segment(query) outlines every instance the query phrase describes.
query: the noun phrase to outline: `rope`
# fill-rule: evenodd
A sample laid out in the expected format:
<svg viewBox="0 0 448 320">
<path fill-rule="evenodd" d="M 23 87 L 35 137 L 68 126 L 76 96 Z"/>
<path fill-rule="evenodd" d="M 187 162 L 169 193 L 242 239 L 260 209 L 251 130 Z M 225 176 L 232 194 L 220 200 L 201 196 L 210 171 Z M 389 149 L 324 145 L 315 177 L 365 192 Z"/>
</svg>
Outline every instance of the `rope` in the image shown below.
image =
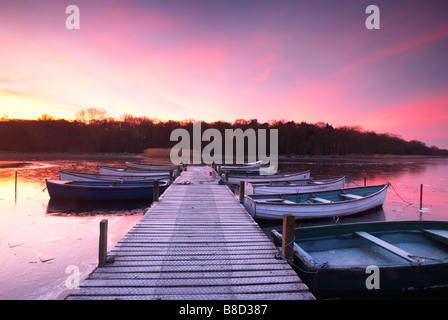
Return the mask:
<svg viewBox="0 0 448 320">
<path fill-rule="evenodd" d="M 48 188 L 46 186 L 43 190 L 38 193 L 32 196 L 26 198 L 28 199 L 32 199 L 36 197 L 42 193 Z"/>
<path fill-rule="evenodd" d="M 420 256 L 409 254 L 408 257 L 415 258 L 417 259 L 418 264 L 419 264 L 426 261 L 427 259 L 429 260 L 438 261 L 441 259 L 432 258 L 430 257 Z"/>
<path fill-rule="evenodd" d="M 409 205 L 411 205 L 413 204 L 403 199 L 398 193 L 395 189 L 393 185 L 392 184 L 391 182 L 390 185 L 394 191 L 401 200 Z"/>
<path fill-rule="evenodd" d="M 281 248 L 277 254 L 277 257 L 282 259 L 284 260 L 292 263 L 293 262 L 293 258 L 292 260 L 288 259 L 287 259 L 281 255 L 282 250 L 289 246 L 295 242 L 295 236 L 294 236 L 291 242 L 287 243 L 285 243 L 285 245 L 281 247 Z"/>
<path fill-rule="evenodd" d="M 328 262 L 320 263 L 316 262 L 314 259 L 310 261 L 312 261 L 313 265 L 316 269 L 316 271 L 308 271 L 303 269 L 296 264 L 295 264 L 293 259 L 287 259 L 283 257 L 281 253 L 283 249 L 295 242 L 295 235 L 293 239 L 291 242 L 287 243 L 286 242 L 284 246 L 277 248 L 278 252 L 277 251 L 276 259 L 280 260 L 284 260 L 288 262 L 289 264 L 298 269 L 302 272 L 308 274 L 314 274 L 313 292 L 317 291 L 316 290 L 317 282 L 317 276 L 320 270 L 325 268 L 328 267 Z"/>
<path fill-rule="evenodd" d="M 358 187 L 362 187 L 362 186 L 358 184 L 348 176 L 346 176 L 347 178 L 347 184 L 350 183 L 352 183 Z"/>
</svg>

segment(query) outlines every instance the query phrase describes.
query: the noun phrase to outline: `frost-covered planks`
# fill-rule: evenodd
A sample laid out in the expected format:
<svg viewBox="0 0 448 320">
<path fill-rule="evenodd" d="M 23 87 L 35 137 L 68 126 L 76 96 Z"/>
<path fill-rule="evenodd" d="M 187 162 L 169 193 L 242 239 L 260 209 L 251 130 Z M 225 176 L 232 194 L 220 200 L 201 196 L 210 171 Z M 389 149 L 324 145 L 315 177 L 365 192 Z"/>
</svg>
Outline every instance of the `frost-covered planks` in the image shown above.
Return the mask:
<svg viewBox="0 0 448 320">
<path fill-rule="evenodd" d="M 169 300 L 192 299 L 310 299 L 314 298 L 286 261 L 276 259 L 277 250 L 228 188 L 217 184 L 217 180 L 208 176 L 209 169 L 204 167 L 189 167 L 176 181 L 145 214 L 142 218 L 117 244 L 108 254 L 108 263 L 97 268 L 68 299 L 164 299 Z M 191 184 L 176 184 L 188 180 Z"/>
</svg>

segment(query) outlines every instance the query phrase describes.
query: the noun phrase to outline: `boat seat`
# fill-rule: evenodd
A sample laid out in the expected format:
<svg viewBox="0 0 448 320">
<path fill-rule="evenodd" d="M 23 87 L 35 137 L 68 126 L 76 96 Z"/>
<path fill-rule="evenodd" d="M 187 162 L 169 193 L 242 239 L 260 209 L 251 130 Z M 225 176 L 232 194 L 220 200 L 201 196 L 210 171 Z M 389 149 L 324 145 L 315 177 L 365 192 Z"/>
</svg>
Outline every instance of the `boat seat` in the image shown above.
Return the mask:
<svg viewBox="0 0 448 320">
<path fill-rule="evenodd" d="M 315 202 L 320 203 L 332 203 L 333 201 L 317 197 L 311 197 L 310 199 Z"/>
<path fill-rule="evenodd" d="M 338 194 L 342 197 L 350 199 L 361 199 L 365 197 L 363 197 L 358 195 L 345 193 L 340 193 L 342 194 Z"/>
<path fill-rule="evenodd" d="M 353 232 L 357 235 L 377 245 L 398 256 L 408 261 L 412 262 L 416 262 L 416 260 L 412 258 L 412 254 L 409 253 L 393 245 L 374 236 L 366 232 L 358 231 L 360 232 Z"/>
<path fill-rule="evenodd" d="M 297 204 L 297 203 L 292 201 L 281 198 L 272 198 L 270 199 L 261 199 L 257 201 L 261 202 L 276 203 L 282 203 Z"/>
<path fill-rule="evenodd" d="M 443 243 L 448 244 L 448 230 L 442 230 L 427 229 L 423 230 L 424 234 L 431 238 L 439 241 Z"/>
<path fill-rule="evenodd" d="M 284 199 L 278 198 L 272 198 L 268 199 L 257 199 L 258 202 L 270 202 L 281 203 L 285 200 Z"/>
</svg>

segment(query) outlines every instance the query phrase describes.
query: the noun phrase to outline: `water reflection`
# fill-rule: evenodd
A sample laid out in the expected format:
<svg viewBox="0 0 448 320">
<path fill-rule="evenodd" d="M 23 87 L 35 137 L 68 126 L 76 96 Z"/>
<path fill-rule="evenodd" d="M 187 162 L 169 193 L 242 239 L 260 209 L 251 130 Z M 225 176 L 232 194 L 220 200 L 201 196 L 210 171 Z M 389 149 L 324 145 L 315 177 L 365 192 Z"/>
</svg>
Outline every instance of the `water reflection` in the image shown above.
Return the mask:
<svg viewBox="0 0 448 320">
<path fill-rule="evenodd" d="M 40 159 L 33 161 L 0 161 L 0 265 L 2 266 L 0 274 L 0 299 L 62 299 L 68 292 L 65 283 L 67 278 L 66 269 L 70 264 L 79 267 L 82 278 L 86 277 L 95 267 L 97 260 L 98 232 L 99 222 L 103 219 L 109 219 L 108 234 L 108 247 L 112 248 L 141 217 L 148 206 L 148 202 L 108 203 L 78 203 L 70 201 L 61 202 L 50 200 L 44 179 L 58 179 L 60 169 L 86 172 L 96 172 L 96 165 L 124 165 L 125 158 L 110 158 L 88 160 L 78 159 L 48 160 Z M 43 255 L 52 256 L 52 260 L 42 261 L 38 258 Z M 15 172 L 17 172 L 17 202 L 15 198 Z"/>
<path fill-rule="evenodd" d="M 320 159 L 298 158 L 288 158 L 279 160 L 279 171 L 284 172 L 291 172 L 305 170 L 311 170 L 312 177 L 318 177 L 348 175 L 349 179 L 348 186 L 362 186 L 366 180 L 367 185 L 383 184 L 391 181 L 391 186 L 388 191 L 386 201 L 382 209 L 374 211 L 366 212 L 351 216 L 341 217 L 336 220 L 332 219 L 296 221 L 296 227 L 301 227 L 342 223 L 349 223 L 392 220 L 448 220 L 448 159 L 351 159 L 334 159 L 324 158 Z M 281 222 L 257 221 L 268 236 L 271 229 L 281 229 Z M 420 187 L 423 183 L 423 210 L 420 210 Z"/>
<path fill-rule="evenodd" d="M 103 214 L 122 215 L 128 215 L 141 214 L 144 210 L 150 206 L 151 201 L 122 201 L 118 202 L 104 201 L 84 201 L 68 200 L 50 199 L 48 203 L 46 213 L 55 216 L 83 216 Z"/>
</svg>

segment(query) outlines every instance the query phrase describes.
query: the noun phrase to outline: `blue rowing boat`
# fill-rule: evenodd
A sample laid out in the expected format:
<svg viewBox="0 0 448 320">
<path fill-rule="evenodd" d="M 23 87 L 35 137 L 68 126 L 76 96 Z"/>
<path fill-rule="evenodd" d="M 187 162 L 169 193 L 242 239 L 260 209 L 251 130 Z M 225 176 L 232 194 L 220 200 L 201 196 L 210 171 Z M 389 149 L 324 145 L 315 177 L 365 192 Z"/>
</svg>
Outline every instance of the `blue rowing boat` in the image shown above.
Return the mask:
<svg viewBox="0 0 448 320">
<path fill-rule="evenodd" d="M 105 182 L 86 182 L 74 181 L 52 180 L 46 180 L 47 189 L 51 199 L 92 200 L 90 201 L 105 200 L 129 200 L 152 199 L 153 195 L 154 186 L 153 182 L 137 183 Z M 159 194 L 163 193 L 167 186 L 167 181 L 159 181 Z"/>
</svg>

